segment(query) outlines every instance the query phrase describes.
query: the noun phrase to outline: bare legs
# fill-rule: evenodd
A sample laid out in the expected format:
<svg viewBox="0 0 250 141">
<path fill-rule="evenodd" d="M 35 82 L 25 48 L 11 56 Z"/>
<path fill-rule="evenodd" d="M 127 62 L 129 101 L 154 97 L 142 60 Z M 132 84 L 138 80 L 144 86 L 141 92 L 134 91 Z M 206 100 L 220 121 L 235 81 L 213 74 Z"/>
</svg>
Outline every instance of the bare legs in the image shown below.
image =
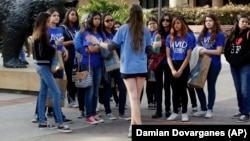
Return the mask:
<svg viewBox="0 0 250 141">
<path fill-rule="evenodd" d="M 129 97 L 131 110 L 131 125 L 138 125 L 142 124 L 141 117 L 140 104 L 140 100 L 141 94 L 145 80 L 145 77 L 134 77 L 136 78 L 131 78 L 123 79 L 126 86 Z"/>
</svg>

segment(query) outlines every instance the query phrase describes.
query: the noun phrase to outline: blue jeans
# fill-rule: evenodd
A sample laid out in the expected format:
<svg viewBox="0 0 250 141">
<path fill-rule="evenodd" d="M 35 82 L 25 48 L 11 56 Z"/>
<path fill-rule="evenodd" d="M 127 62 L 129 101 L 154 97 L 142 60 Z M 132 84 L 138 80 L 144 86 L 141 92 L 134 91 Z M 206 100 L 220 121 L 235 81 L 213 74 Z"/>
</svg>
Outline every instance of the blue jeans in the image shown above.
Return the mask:
<svg viewBox="0 0 250 141">
<path fill-rule="evenodd" d="M 54 78 L 61 78 L 62 79 L 64 74 L 64 70 L 58 70 L 57 73 L 53 74 Z M 38 110 L 38 103 L 39 97 L 37 97 L 37 101 L 35 113 L 37 115 L 37 119 L 39 119 Z M 48 113 L 49 112 L 51 112 L 56 113 L 54 112 L 53 111 L 53 107 L 48 107 Z M 53 114 L 54 118 L 56 122 L 57 124 L 58 122 L 58 121 L 55 114 Z M 64 121 L 65 118 L 66 120 L 66 116 L 62 113 L 61 113 Z M 47 109 L 47 108 L 45 108 L 45 114 Z M 45 121 L 47 121 L 46 117 L 45 116 Z"/>
<path fill-rule="evenodd" d="M 19 58 L 23 61 L 26 61 L 25 53 L 23 49 L 21 49 L 19 54 Z"/>
<path fill-rule="evenodd" d="M 45 116 L 45 106 L 48 90 L 49 88 L 51 92 L 53 97 L 53 105 L 54 113 L 57 118 L 56 121 L 58 124 L 62 124 L 63 122 L 63 116 L 62 118 L 60 103 L 61 93 L 57 85 L 51 72 L 50 66 L 48 65 L 37 65 L 36 70 L 40 77 L 40 91 L 38 97 L 38 109 L 39 123 L 43 123 L 46 121 Z"/>
<path fill-rule="evenodd" d="M 96 110 L 98 99 L 99 94 L 99 90 L 102 74 L 102 66 L 97 66 L 99 67 L 91 67 L 91 72 L 93 79 L 93 83 L 91 87 L 87 88 L 86 87 L 85 96 L 85 101 L 86 113 L 86 117 L 90 117 L 91 116 L 96 115 Z M 83 70 L 87 70 L 87 65 L 85 65 L 83 64 L 82 68 Z"/>
<path fill-rule="evenodd" d="M 235 68 L 231 66 L 230 65 L 232 77 L 234 82 L 234 84 L 236 91 L 238 104 L 239 110 L 239 112 L 247 116 L 249 116 L 250 108 L 250 85 L 249 87 L 250 81 L 250 64 L 244 66 L 239 68 Z"/>
<path fill-rule="evenodd" d="M 204 93 L 204 89 L 196 88 L 196 91 L 198 95 L 198 99 L 199 99 L 201 105 L 201 109 L 202 111 L 213 110 L 213 108 L 216 96 L 216 82 L 219 74 L 221 70 L 221 63 L 220 65 L 214 66 L 210 66 L 207 77 L 207 82 L 208 98 L 208 104 L 207 106 L 205 91 Z"/>
</svg>

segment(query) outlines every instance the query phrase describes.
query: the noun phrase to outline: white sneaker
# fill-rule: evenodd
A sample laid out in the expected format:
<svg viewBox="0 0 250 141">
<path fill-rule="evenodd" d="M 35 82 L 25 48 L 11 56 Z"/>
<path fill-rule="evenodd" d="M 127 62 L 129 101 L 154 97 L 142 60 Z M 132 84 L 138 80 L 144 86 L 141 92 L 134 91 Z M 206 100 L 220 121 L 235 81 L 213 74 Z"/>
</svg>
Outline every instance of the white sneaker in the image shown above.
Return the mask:
<svg viewBox="0 0 250 141">
<path fill-rule="evenodd" d="M 73 101 L 71 106 L 74 108 L 78 108 L 79 106 L 76 101 Z"/>
<path fill-rule="evenodd" d="M 132 136 L 132 126 L 130 126 L 128 132 L 128 138 L 131 138 Z"/>
<path fill-rule="evenodd" d="M 189 118 L 187 113 L 183 113 L 182 116 L 181 120 L 183 121 L 181 122 L 185 122 L 189 121 Z"/>
<path fill-rule="evenodd" d="M 178 114 L 174 113 L 173 113 L 166 119 L 170 121 L 176 120 L 176 119 L 178 116 Z"/>
<path fill-rule="evenodd" d="M 205 115 L 207 111 L 200 111 L 193 113 L 193 116 L 197 117 L 204 116 L 205 116 Z"/>
<path fill-rule="evenodd" d="M 211 118 L 213 115 L 212 110 L 207 110 L 206 115 L 205 113 L 205 118 Z"/>
<path fill-rule="evenodd" d="M 38 119 L 37 115 L 34 115 L 33 119 L 30 121 L 33 123 L 38 123 Z"/>
<path fill-rule="evenodd" d="M 98 104 L 98 107 L 99 111 L 104 111 L 105 110 L 104 105 L 105 104 Z"/>
</svg>

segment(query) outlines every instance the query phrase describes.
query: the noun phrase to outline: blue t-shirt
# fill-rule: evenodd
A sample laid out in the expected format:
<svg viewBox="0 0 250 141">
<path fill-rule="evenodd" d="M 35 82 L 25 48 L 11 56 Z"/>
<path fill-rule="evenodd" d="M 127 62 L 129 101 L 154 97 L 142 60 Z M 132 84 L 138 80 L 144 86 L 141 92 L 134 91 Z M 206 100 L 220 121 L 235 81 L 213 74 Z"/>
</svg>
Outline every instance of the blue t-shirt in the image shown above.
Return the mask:
<svg viewBox="0 0 250 141">
<path fill-rule="evenodd" d="M 201 46 L 209 50 L 216 50 L 216 49 L 218 46 L 223 47 L 224 47 L 224 43 L 225 39 L 224 33 L 220 32 L 219 32 L 215 41 L 216 42 L 209 43 L 210 38 L 211 34 L 210 32 L 207 32 L 206 36 L 205 36 L 203 41 L 201 42 Z M 221 55 L 210 55 L 211 59 L 212 59 L 211 61 L 211 65 L 220 65 L 221 63 Z M 199 35 L 198 40 L 199 42 L 200 37 Z"/>
<path fill-rule="evenodd" d="M 63 37 L 64 37 L 63 34 L 63 32 L 61 28 L 60 27 L 57 27 L 53 28 L 48 28 L 48 31 L 51 45 L 55 45 L 55 41 Z"/>
<path fill-rule="evenodd" d="M 114 35 L 113 33 L 112 35 L 112 33 L 107 36 L 104 31 L 102 34 L 103 35 L 104 41 L 108 41 L 109 42 L 113 39 Z"/>
<path fill-rule="evenodd" d="M 74 42 L 74 46 L 76 51 L 80 53 L 82 52 L 83 44 L 83 33 L 79 31 L 77 33 L 76 31 Z"/>
<path fill-rule="evenodd" d="M 180 36 L 177 36 L 174 42 L 172 43 L 170 43 L 170 35 L 167 36 L 166 41 L 166 47 L 169 47 L 170 49 L 170 55 L 173 61 L 181 61 L 185 60 L 187 53 L 188 49 L 193 49 L 191 48 L 195 46 L 192 40 L 193 40 L 193 37 L 189 35 L 191 34 L 186 34 L 186 35 L 183 41 L 182 42 Z"/>
<path fill-rule="evenodd" d="M 144 27 L 143 46 L 141 51 L 137 53 L 135 53 L 132 47 L 132 40 L 131 35 L 129 31 L 129 27 L 128 24 L 125 24 L 121 26 L 115 35 L 113 39 L 113 40 L 116 44 L 120 45 L 121 49 L 120 56 L 120 72 L 123 73 L 128 74 L 143 73 L 147 73 L 147 56 L 145 50 L 146 50 L 146 46 L 150 46 L 152 44 L 151 41 L 151 35 L 147 27 Z"/>
<path fill-rule="evenodd" d="M 96 34 L 92 32 L 88 31 L 85 31 L 83 34 L 83 39 L 82 44 L 83 42 L 82 55 L 82 64 L 87 65 L 88 63 L 88 58 L 89 52 L 88 54 L 85 50 L 88 46 L 92 45 L 92 43 L 87 41 L 86 38 L 87 35 L 91 35 L 95 36 L 98 40 L 103 41 L 103 39 L 100 33 L 96 33 Z M 102 66 L 103 62 L 102 64 L 102 59 L 100 53 L 90 53 L 90 65 L 93 67 L 98 67 Z"/>
</svg>

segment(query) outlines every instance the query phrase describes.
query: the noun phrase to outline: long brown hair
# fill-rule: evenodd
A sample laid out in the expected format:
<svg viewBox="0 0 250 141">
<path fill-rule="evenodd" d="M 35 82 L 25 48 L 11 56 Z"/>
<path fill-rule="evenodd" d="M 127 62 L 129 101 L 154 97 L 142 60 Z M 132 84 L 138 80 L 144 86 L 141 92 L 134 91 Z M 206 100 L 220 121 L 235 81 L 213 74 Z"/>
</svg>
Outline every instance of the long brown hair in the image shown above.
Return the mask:
<svg viewBox="0 0 250 141">
<path fill-rule="evenodd" d="M 181 23 L 181 30 L 180 28 L 181 33 L 180 37 L 181 41 L 183 41 L 188 31 L 188 27 L 187 26 L 183 20 L 184 19 L 180 16 L 176 16 L 178 17 L 174 17 L 172 21 L 172 24 L 170 32 L 170 41 L 172 44 L 175 40 L 177 36 L 177 32 L 174 27 L 174 26 L 176 22 L 176 21 L 180 21 Z"/>
<path fill-rule="evenodd" d="M 221 28 L 220 24 L 216 15 L 211 13 L 208 13 L 204 18 L 203 24 L 203 28 L 200 34 L 200 38 L 199 39 L 198 44 L 202 44 L 201 43 L 204 39 L 206 35 L 207 31 L 208 33 L 208 28 L 206 28 L 205 22 L 206 22 L 205 20 L 207 17 L 212 19 L 214 22 L 214 24 L 211 30 L 212 32 L 211 31 L 211 36 L 209 41 L 209 45 L 210 44 L 214 43 L 217 37 L 218 33 L 222 31 Z"/>
<path fill-rule="evenodd" d="M 132 47 L 135 52 L 140 52 L 142 50 L 143 44 L 144 27 L 143 18 L 143 12 L 141 6 L 137 4 L 132 4 L 130 8 L 129 15 L 129 16 L 126 22 L 128 24 L 130 33 L 132 38 Z"/>
<path fill-rule="evenodd" d="M 34 40 L 38 40 L 42 38 L 42 37 L 46 37 L 47 41 L 47 44 L 49 44 L 48 31 L 47 23 L 50 17 L 50 14 L 49 14 L 45 12 L 40 12 L 42 13 L 39 13 L 37 17 L 35 22 L 32 36 Z"/>
<path fill-rule="evenodd" d="M 75 8 L 71 8 L 69 9 L 68 9 L 63 20 L 62 24 L 64 24 L 69 27 L 70 23 L 69 16 L 71 12 L 75 12 L 77 17 L 77 21 L 74 23 L 73 22 L 74 25 L 73 26 L 77 28 L 79 28 L 79 19 L 78 18 L 79 18 L 77 10 Z"/>
</svg>

